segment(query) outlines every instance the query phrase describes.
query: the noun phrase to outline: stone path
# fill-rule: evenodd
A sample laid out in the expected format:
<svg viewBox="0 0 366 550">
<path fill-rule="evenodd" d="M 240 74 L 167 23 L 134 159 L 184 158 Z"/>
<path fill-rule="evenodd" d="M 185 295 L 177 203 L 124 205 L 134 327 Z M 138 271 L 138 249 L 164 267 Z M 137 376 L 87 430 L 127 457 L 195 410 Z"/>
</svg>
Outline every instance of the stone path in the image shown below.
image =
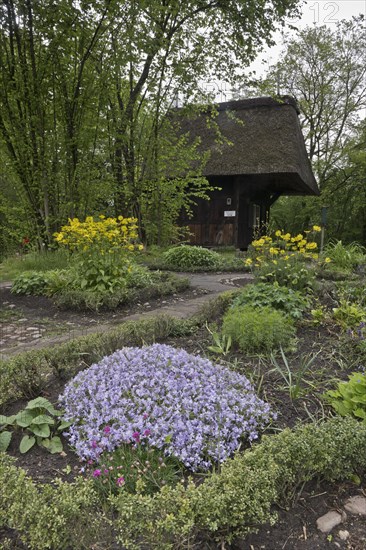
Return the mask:
<svg viewBox="0 0 366 550">
<path fill-rule="evenodd" d="M 19 319 L 14 323 L 3 323 L 0 336 L 0 359 L 5 359 L 13 355 L 26 351 L 55 345 L 86 334 L 105 332 L 115 325 L 114 321 L 95 324 L 87 327 L 78 328 L 73 324 L 66 333 L 50 337 L 44 336 L 46 329 L 41 323 L 33 323 L 27 325 L 27 319 Z M 247 273 L 201 273 L 197 274 L 183 273 L 178 274 L 189 279 L 192 287 L 206 290 L 207 294 L 201 294 L 194 298 L 179 301 L 146 311 L 127 315 L 123 319 L 123 321 L 137 320 L 154 316 L 158 314 L 164 314 L 176 318 L 185 319 L 194 315 L 204 304 L 215 296 L 230 289 L 246 284 L 252 279 L 252 275 Z M 8 288 L 12 283 L 0 283 L 0 288 Z M 11 304 L 6 304 L 2 307 L 13 309 Z M 4 344 L 11 339 L 11 346 Z M 3 339 L 3 345 L 1 345 L 1 335 Z"/>
</svg>

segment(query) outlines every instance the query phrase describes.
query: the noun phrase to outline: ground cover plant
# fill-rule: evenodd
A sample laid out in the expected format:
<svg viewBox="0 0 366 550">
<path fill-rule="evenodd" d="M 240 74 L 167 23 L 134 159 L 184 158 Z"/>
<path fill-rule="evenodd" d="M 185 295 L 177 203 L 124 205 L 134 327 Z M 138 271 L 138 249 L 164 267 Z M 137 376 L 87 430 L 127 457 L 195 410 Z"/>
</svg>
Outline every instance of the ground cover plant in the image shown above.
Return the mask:
<svg viewBox="0 0 366 550">
<path fill-rule="evenodd" d="M 65 410 L 64 419 L 72 424 L 69 430 L 71 444 L 82 458 L 96 460 L 103 451 L 112 451 L 122 443 L 139 443 L 144 437 L 152 447 L 164 450 L 166 455 L 176 457 L 190 470 L 206 470 L 214 464 L 222 462 L 237 449 L 241 440 L 253 441 L 258 438 L 259 432 L 271 419 L 270 409 L 264 402 L 257 398 L 249 382 L 244 376 L 223 367 L 214 366 L 209 360 L 188 354 L 183 350 L 159 344 L 144 348 L 124 348 L 79 374 L 68 384 L 60 401 Z"/>
<path fill-rule="evenodd" d="M 29 353 L 0 364 L 0 401 L 3 413 L 9 416 L 24 408 L 26 403 L 14 403 L 15 396 L 29 398 L 45 393 L 55 405 L 65 381 L 75 394 L 71 401 L 73 410 L 81 412 L 77 423 L 87 460 L 80 462 L 68 440 L 62 435 L 65 457 L 50 454 L 34 447 L 24 456 L 18 454 L 18 441 L 13 440 L 7 452 L 18 457 L 18 464 L 34 475 L 34 480 L 28 479 L 7 455 L 0 455 L 0 523 L 7 529 L 0 536 L 14 540 L 13 528 L 30 548 L 83 548 L 113 546 L 130 549 L 157 548 L 227 548 L 230 542 L 235 548 L 280 547 L 286 544 L 302 550 L 310 547 L 329 548 L 329 539 L 316 530 L 315 519 L 331 508 L 342 508 L 347 495 L 361 494 L 366 482 L 366 438 L 364 418 L 352 412 L 361 410 L 363 405 L 352 400 L 363 396 L 359 386 L 366 357 L 363 322 L 353 324 L 353 315 L 342 317 L 342 331 L 333 311 L 344 300 L 345 284 L 319 280 L 310 295 L 307 290 L 289 295 L 302 314 L 292 316 L 280 309 L 269 310 L 283 317 L 296 333 L 296 346 L 263 352 L 242 349 L 222 335 L 223 321 L 230 312 L 247 307 L 257 313 L 262 310 L 260 290 L 249 287 L 247 291 L 256 304 L 234 305 L 243 291 L 227 293 L 208 305 L 193 319 L 184 322 L 165 318 L 128 323 L 102 335 L 91 335 L 48 350 Z M 231 453 L 220 463 L 213 458 L 207 460 L 207 449 L 191 463 L 180 458 L 179 436 L 196 426 L 218 435 L 221 443 L 220 429 L 212 429 L 216 407 L 239 423 L 238 411 L 224 409 L 221 399 L 211 401 L 211 394 L 227 395 L 229 403 L 235 407 L 232 391 L 221 392 L 216 372 L 225 372 L 238 393 L 242 377 L 254 389 L 255 401 L 268 403 L 276 415 L 265 435 L 249 443 L 249 436 L 244 433 L 236 454 Z M 365 536 L 363 518 L 351 517 L 343 524 L 350 534 L 348 544 L 361 549 Z M 183 411 L 188 414 L 182 428 L 157 432 L 170 401 L 176 414 Z M 129 418 L 125 408 L 122 422 L 111 405 L 129 385 L 125 398 L 141 407 Z M 363 278 L 360 273 L 347 289 L 354 303 L 361 307 Z M 268 293 L 269 299 L 282 305 L 287 291 L 275 286 Z M 47 484 L 43 478 L 49 458 L 60 461 L 56 468 L 64 481 L 54 482 L 55 462 L 49 469 Z M 116 370 L 121 355 L 128 374 L 119 388 Z M 196 428 L 189 440 L 195 448 L 205 449 L 205 441 Z M 338 416 L 333 401 L 354 403 L 344 416 Z M 296 502 L 306 502 L 299 513 L 300 523 L 296 523 L 296 514 L 285 511 Z M 315 316 L 306 308 L 302 311 L 301 298 L 323 313 Z M 192 366 L 202 365 L 202 378 L 189 377 Z M 50 529 L 49 508 L 56 510 L 57 518 Z M 331 534 L 334 542 L 343 544 L 335 529 Z M 275 530 L 263 523 L 275 521 L 281 526 Z M 201 459 L 215 465 L 203 471 Z M 216 445 L 213 457 L 220 457 L 221 447 Z M 323 480 L 321 487 L 310 481 L 319 478 Z M 131 345 L 135 347 L 131 355 L 124 350 Z M 184 391 L 188 382 L 189 389 L 182 398 L 178 391 Z M 185 373 L 177 387 L 171 384 Z M 158 397 L 155 417 L 152 402 Z M 334 486 L 329 483 L 336 480 L 344 480 Z M 202 387 L 205 399 L 198 398 Z M 159 363 L 160 354 L 168 359 Z M 130 369 L 136 364 L 135 377 Z M 306 525 L 307 540 L 302 536 Z M 262 328 L 260 338 L 267 338 Z"/>
</svg>

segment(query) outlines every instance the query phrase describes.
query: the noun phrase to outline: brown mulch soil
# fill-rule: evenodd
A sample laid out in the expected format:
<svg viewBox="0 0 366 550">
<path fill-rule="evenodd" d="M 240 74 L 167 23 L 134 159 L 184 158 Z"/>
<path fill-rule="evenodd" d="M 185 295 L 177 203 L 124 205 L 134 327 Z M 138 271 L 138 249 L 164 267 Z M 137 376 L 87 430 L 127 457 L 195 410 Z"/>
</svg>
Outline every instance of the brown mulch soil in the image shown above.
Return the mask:
<svg viewBox="0 0 366 550">
<path fill-rule="evenodd" d="M 348 373 L 341 361 L 337 361 L 337 352 L 342 353 L 338 331 L 331 326 L 315 327 L 305 321 L 299 326 L 297 350 L 287 354 L 291 367 L 295 370 L 301 356 L 319 352 L 310 371 L 306 373 L 301 383 L 301 392 L 296 399 L 290 400 L 289 391 L 278 373 L 270 372 L 273 367 L 268 359 L 246 356 L 233 350 L 228 356 L 215 357 L 222 362 L 228 362 L 251 379 L 256 387 L 260 386 L 260 395 L 271 404 L 278 413 L 278 418 L 273 428 L 293 427 L 298 424 L 320 419 L 329 413 L 322 399 L 322 395 L 326 389 L 334 387 L 334 378 L 346 379 Z M 258 534 L 251 535 L 244 540 L 236 540 L 231 547 L 235 550 L 305 550 L 339 548 L 346 550 L 366 550 L 366 519 L 348 514 L 347 520 L 328 535 L 322 534 L 316 527 L 316 520 L 328 511 L 342 508 L 348 496 L 361 495 L 366 496 L 366 476 L 359 485 L 348 482 L 333 484 L 311 481 L 295 494 L 292 508 L 288 510 L 277 508 L 278 522 L 273 526 L 265 525 L 260 528 Z M 12 442 L 8 453 L 17 458 L 17 465 L 24 468 L 32 478 L 42 483 L 52 481 L 56 476 L 70 482 L 79 472 L 80 462 L 64 438 L 64 452 L 53 456 L 40 448 L 34 448 L 26 455 L 21 455 L 18 450 L 19 434 Z M 190 336 L 167 339 L 166 344 L 182 347 L 191 353 L 207 354 L 207 346 L 212 345 L 212 341 L 206 327 Z M 45 397 L 55 403 L 63 388 L 62 383 L 54 379 L 44 393 Z M 14 531 L 0 528 L 0 545 L 7 538 L 13 541 L 11 548 L 23 548 Z M 4 414 L 11 414 L 23 408 L 27 401 L 19 401 L 8 407 Z M 223 549 L 223 546 L 202 541 L 197 548 Z M 54 315 L 42 298 L 38 305 L 50 316 Z M 63 319 L 76 319 L 77 314 L 59 312 Z M 342 540 L 339 536 L 339 531 L 349 531 L 348 540 Z M 31 311 L 33 298 L 21 305 Z M 16 296 L 11 296 L 13 303 L 21 304 L 15 300 Z"/>
</svg>

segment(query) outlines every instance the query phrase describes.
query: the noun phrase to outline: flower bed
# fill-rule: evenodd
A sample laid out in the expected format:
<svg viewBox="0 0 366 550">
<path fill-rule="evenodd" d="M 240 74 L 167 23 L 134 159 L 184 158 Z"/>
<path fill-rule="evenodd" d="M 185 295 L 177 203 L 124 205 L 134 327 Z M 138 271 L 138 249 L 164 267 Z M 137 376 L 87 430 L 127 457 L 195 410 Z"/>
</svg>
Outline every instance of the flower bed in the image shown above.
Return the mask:
<svg viewBox="0 0 366 550">
<path fill-rule="evenodd" d="M 69 437 L 79 456 L 94 460 L 105 450 L 111 451 L 122 443 L 140 443 L 145 438 L 151 446 L 164 449 L 166 454 L 175 456 L 190 470 L 207 469 L 216 461 L 221 462 L 236 450 L 243 438 L 253 442 L 258 436 L 258 432 L 271 419 L 270 407 L 255 395 L 253 388 L 246 377 L 223 367 L 214 366 L 209 360 L 189 354 L 183 350 L 164 345 L 156 344 L 145 348 L 123 348 L 77 375 L 67 386 L 60 400 L 65 409 L 65 418 L 73 421 Z"/>
</svg>

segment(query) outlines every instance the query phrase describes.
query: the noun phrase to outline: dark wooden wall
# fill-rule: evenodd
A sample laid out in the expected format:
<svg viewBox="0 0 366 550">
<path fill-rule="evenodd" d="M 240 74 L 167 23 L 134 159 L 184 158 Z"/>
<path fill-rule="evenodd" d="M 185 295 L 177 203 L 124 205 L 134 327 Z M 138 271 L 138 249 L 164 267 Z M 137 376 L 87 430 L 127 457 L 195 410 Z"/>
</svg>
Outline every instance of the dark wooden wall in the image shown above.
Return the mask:
<svg viewBox="0 0 366 550">
<path fill-rule="evenodd" d="M 185 216 L 180 217 L 180 225 L 189 226 L 191 244 L 205 246 L 234 246 L 241 249 L 246 249 L 253 238 L 254 209 L 256 204 L 260 213 L 260 224 L 265 222 L 268 209 L 266 205 L 267 198 L 258 194 L 258 188 L 255 195 L 251 191 L 251 186 L 245 184 L 243 177 L 227 177 L 223 178 L 208 178 L 212 185 L 218 186 L 222 188 L 211 192 L 209 201 L 201 199 L 197 200 L 197 205 L 193 207 L 193 216 L 189 218 Z M 225 217 L 225 211 L 235 211 L 235 217 Z"/>
</svg>

